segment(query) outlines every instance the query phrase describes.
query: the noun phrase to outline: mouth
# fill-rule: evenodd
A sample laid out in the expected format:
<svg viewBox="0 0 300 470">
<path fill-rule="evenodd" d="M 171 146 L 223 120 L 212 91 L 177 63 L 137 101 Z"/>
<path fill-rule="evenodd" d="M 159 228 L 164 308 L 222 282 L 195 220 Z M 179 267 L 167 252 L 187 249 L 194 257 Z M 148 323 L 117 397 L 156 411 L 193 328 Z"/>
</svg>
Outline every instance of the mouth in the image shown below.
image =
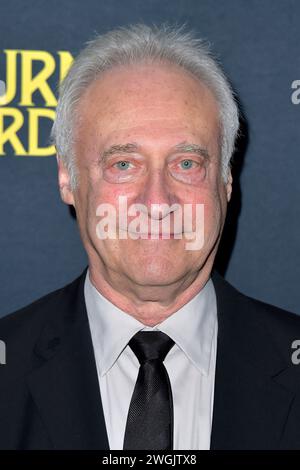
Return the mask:
<svg viewBox="0 0 300 470">
<path fill-rule="evenodd" d="M 188 236 L 192 234 L 194 235 L 195 234 L 194 230 L 193 232 L 184 231 L 168 233 L 170 232 L 160 232 L 162 231 L 157 232 L 153 231 L 147 232 L 142 232 L 130 230 L 127 229 L 129 228 L 124 228 L 120 226 L 119 227 L 119 231 L 123 232 L 125 235 L 126 233 L 125 238 L 129 238 L 138 239 L 155 240 L 159 240 L 178 239 L 176 240 L 184 239 L 186 234 Z"/>
<path fill-rule="evenodd" d="M 131 233 L 134 237 L 138 236 L 138 238 L 147 239 L 181 239 L 183 234 L 181 232 L 179 233 L 173 233 L 153 232 L 144 232 L 146 233 L 128 231 L 129 235 L 129 237 Z"/>
</svg>

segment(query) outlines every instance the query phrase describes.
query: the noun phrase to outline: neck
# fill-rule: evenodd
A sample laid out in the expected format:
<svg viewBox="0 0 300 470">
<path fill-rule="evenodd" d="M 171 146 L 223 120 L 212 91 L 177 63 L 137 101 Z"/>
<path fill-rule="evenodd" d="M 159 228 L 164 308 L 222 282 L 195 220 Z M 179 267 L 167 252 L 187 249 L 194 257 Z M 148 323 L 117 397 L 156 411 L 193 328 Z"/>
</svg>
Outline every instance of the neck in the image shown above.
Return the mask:
<svg viewBox="0 0 300 470">
<path fill-rule="evenodd" d="M 212 262 L 206 264 L 197 271 L 188 274 L 181 279 L 171 284 L 163 286 L 145 286 L 137 285 L 126 279 L 118 273 L 101 269 L 90 263 L 89 270 L 90 281 L 101 294 L 120 309 L 129 314 L 145 325 L 150 326 L 155 326 L 163 321 L 190 301 L 193 297 L 199 293 L 209 279 L 212 267 Z"/>
</svg>

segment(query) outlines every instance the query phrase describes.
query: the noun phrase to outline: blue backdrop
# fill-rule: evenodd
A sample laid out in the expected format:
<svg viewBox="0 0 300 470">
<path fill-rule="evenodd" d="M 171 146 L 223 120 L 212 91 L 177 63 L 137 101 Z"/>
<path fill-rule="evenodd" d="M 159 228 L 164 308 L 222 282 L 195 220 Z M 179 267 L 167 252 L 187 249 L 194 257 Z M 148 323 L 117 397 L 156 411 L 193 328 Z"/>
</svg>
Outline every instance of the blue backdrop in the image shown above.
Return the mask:
<svg viewBox="0 0 300 470">
<path fill-rule="evenodd" d="M 299 262 L 300 256 L 300 211 L 299 207 L 300 143 L 300 107 L 298 90 L 300 77 L 300 3 L 295 0 L 183 0 L 72 0 L 18 0 L 0 1 L 0 78 L 14 95 L 10 102 L 0 105 L 0 201 L 1 227 L 0 237 L 1 259 L 0 269 L 1 291 L 0 317 L 67 283 L 79 274 L 86 264 L 86 257 L 80 241 L 75 220 L 60 199 L 57 188 L 56 160 L 54 156 L 37 156 L 41 149 L 49 146 L 48 136 L 52 120 L 43 114 L 43 110 L 54 112 L 52 94 L 57 96 L 56 86 L 61 70 L 68 63 L 69 55 L 75 56 L 88 39 L 115 26 L 142 21 L 147 23 L 184 22 L 212 44 L 239 97 L 246 120 L 236 159 L 234 196 L 217 265 L 225 277 L 244 293 L 300 314 Z M 34 91 L 34 78 L 48 65 L 48 87 Z M 30 51 L 44 51 L 45 61 L 33 60 L 37 53 L 30 55 Z M 32 104 L 28 95 L 30 82 L 32 86 Z M 11 141 L 5 133 L 10 128 Z"/>
</svg>

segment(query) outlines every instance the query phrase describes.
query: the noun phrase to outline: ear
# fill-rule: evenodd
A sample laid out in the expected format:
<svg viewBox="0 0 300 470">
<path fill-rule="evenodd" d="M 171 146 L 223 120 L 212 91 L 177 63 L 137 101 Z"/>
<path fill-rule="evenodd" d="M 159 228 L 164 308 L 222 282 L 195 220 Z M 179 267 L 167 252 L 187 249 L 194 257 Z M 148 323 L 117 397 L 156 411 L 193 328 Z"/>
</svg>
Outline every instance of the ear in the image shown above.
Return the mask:
<svg viewBox="0 0 300 470">
<path fill-rule="evenodd" d="M 58 168 L 58 179 L 59 187 L 61 198 L 63 202 L 69 205 L 73 205 L 75 207 L 74 201 L 74 197 L 73 193 L 71 189 L 69 172 L 63 162 L 59 155 L 56 156 Z"/>
<path fill-rule="evenodd" d="M 228 172 L 228 179 L 226 185 L 227 201 L 229 202 L 231 198 L 232 190 L 232 184 L 233 180 L 231 171 L 229 169 Z"/>
</svg>

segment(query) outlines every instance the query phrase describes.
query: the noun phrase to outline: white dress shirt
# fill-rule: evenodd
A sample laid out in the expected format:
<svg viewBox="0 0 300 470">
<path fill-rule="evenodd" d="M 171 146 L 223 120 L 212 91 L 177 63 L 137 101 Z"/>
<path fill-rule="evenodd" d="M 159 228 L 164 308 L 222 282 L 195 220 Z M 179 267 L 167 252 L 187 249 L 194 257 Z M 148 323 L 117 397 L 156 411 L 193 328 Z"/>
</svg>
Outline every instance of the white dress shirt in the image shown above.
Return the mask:
<svg viewBox="0 0 300 470">
<path fill-rule="evenodd" d="M 195 297 L 161 323 L 153 327 L 146 326 L 116 306 L 107 299 L 92 285 L 87 271 L 84 290 L 86 305 L 96 362 L 103 409 L 110 449 L 115 450 L 122 450 L 128 411 L 140 365 L 138 360 L 128 344 L 131 338 L 140 330 L 160 330 L 172 338 L 175 343 L 164 360 L 164 364 L 168 372 L 172 389 L 174 417 L 174 450 L 206 450 L 210 448 L 213 407 L 217 337 L 217 312 L 215 291 L 211 278 Z"/>
</svg>

